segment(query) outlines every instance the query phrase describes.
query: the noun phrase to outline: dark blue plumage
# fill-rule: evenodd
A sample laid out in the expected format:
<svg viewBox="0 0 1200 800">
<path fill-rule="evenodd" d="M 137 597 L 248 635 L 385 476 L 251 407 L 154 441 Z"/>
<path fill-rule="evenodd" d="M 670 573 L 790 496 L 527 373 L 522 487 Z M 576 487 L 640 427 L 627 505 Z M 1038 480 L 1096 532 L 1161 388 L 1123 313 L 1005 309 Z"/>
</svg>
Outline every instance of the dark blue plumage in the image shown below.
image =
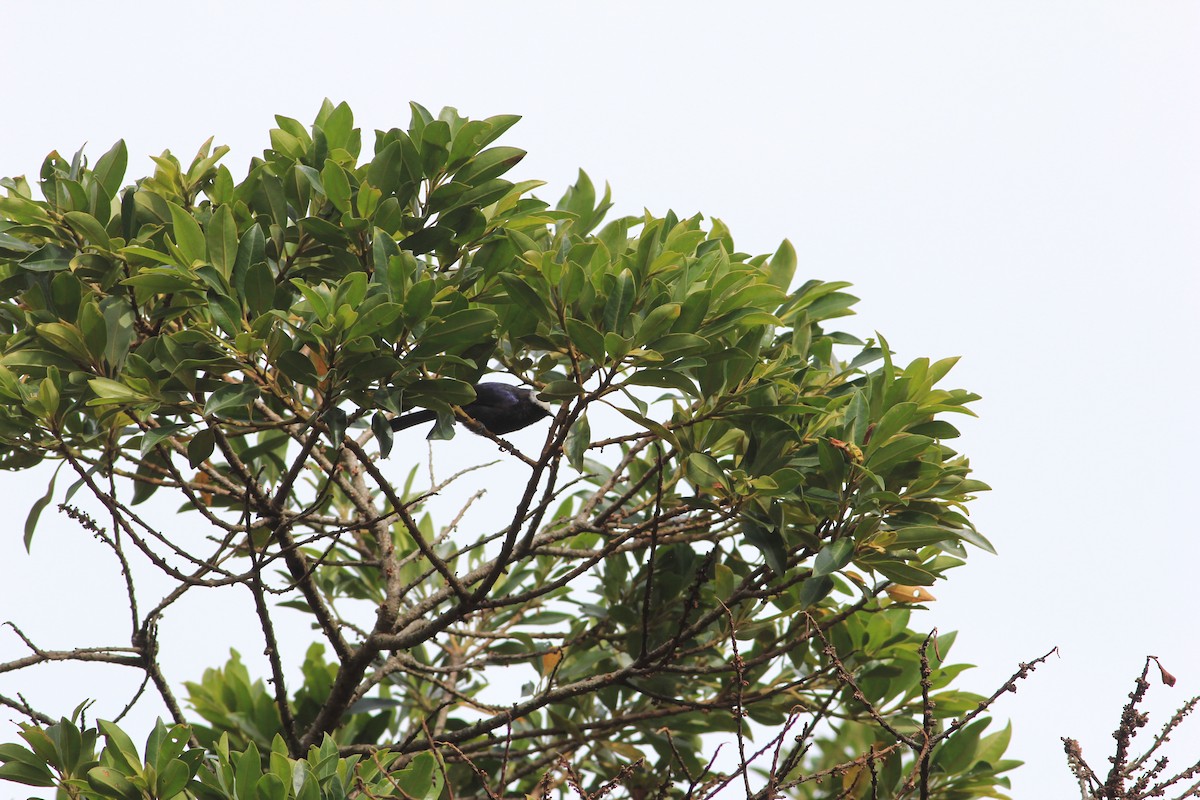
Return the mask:
<svg viewBox="0 0 1200 800">
<path fill-rule="evenodd" d="M 522 429 L 550 415 L 552 411 L 549 404 L 537 399 L 534 390 L 502 383 L 484 382 L 475 385 L 476 399 L 462 407 L 464 411 L 489 432 L 496 435 L 501 435 Z M 429 410 L 418 410 L 391 420 L 392 430 L 397 431 L 436 419 L 436 412 Z"/>
</svg>

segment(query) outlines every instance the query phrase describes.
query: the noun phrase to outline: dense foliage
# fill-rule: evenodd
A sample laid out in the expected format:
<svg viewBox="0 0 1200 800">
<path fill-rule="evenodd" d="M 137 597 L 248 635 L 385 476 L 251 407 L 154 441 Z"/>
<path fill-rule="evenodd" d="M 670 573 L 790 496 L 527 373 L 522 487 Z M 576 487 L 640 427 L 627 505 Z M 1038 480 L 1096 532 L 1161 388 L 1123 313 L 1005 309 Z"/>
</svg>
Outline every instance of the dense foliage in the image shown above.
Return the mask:
<svg viewBox="0 0 1200 800">
<path fill-rule="evenodd" d="M 50 715 L 4 695 L 2 700 L 30 717 L 23 744 L 0 745 L 0 777 L 83 797 L 495 797 L 541 791 L 593 793 L 612 780 L 614 796 L 704 796 L 723 787 L 758 796 L 1000 796 L 1007 731 L 988 734 L 977 697 L 952 688 L 961 666 L 943 662 L 954 637 L 913 630 L 911 610 L 972 545 L 988 548 L 962 507 L 982 486 L 947 442 L 958 434 L 946 415 L 965 411 L 974 394 L 939 386 L 955 360 L 894 364 L 887 346 L 828 328 L 856 302 L 841 283 L 796 280 L 796 254 L 786 241 L 771 257 L 742 254 L 720 221 L 649 215 L 604 220 L 611 202 L 582 174 L 554 208 L 529 195 L 540 183 L 505 180 L 524 152 L 493 143 L 517 117 L 470 120 L 413 105 L 410 128 L 379 131 L 366 159 L 348 106 L 325 103 L 311 128 L 280 116 L 268 149 L 237 182 L 209 140 L 189 165 L 164 152 L 152 175 L 125 186 L 126 148 L 121 142 L 94 162 L 50 154 L 36 183 L 5 178 L 0 219 L 0 465 L 17 471 L 46 459 L 61 462 L 75 484 L 36 503 L 25 532 L 28 545 L 51 502 L 110 547 L 128 583 L 132 641 L 88 656 L 144 672 L 171 720 L 154 730 L 140 753 L 117 725 L 65 714 L 89 687 L 64 687 L 64 708 Z M 457 492 L 469 511 L 471 472 L 434 484 L 419 477 L 415 430 L 393 434 L 388 418 L 415 407 L 439 411 L 434 437 L 448 437 L 484 375 L 535 388 L 559 410 L 550 421 L 508 440 L 486 434 L 472 442 L 481 461 L 502 458 L 510 503 L 505 518 L 433 518 L 432 498 Z M 238 656 L 197 675 L 165 675 L 159 661 L 159 619 L 180 597 L 235 583 L 249 589 L 245 614 L 261 628 L 270 675 L 255 678 Z M 277 641 L 274 620 L 284 607 L 311 615 L 318 642 Z M 4 671 L 73 656 L 27 641 L 32 653 Z M 155 570 L 175 587 L 147 602 L 138 579 Z M 138 504 L 169 491 L 184 505 L 178 518 Z M 728 764 L 711 760 L 724 739 Z"/>
</svg>

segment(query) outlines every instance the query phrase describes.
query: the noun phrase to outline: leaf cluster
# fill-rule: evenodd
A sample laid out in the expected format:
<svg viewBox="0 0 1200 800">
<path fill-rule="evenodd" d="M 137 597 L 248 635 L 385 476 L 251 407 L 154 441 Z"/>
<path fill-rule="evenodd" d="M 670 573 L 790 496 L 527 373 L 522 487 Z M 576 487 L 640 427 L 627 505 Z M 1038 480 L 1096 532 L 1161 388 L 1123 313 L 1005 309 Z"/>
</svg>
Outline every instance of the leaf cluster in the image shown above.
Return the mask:
<svg viewBox="0 0 1200 800">
<path fill-rule="evenodd" d="M 0 180 L 0 464 L 18 470 L 52 458 L 74 475 L 65 503 L 82 490 L 113 522 L 108 531 L 69 504 L 64 508 L 111 547 L 127 576 L 143 566 L 167 575 L 175 586 L 142 614 L 128 580 L 136 658 L 110 658 L 146 671 L 176 721 L 238 781 L 244 762 L 329 764 L 383 748 L 401 764 L 438 764 L 449 786 L 532 792 L 571 754 L 570 775 L 595 789 L 617 775 L 633 796 L 712 792 L 767 761 L 770 785 L 802 792 L 811 778 L 857 767 L 907 781 L 917 766 L 895 735 L 969 713 L 981 699 L 952 689 L 961 665 L 922 666 L 921 637 L 910 628 L 909 603 L 967 557 L 966 545 L 992 549 L 965 516 L 965 503 L 985 487 L 949 443 L 959 434 L 946 415 L 968 413 L 975 394 L 941 386 L 955 359 L 897 364 L 884 339 L 864 341 L 829 327 L 856 303 L 845 283 L 797 279 L 797 254 L 786 240 L 773 255 L 742 254 L 720 220 L 647 213 L 605 220 L 613 200 L 583 173 L 554 207 L 530 194 L 540 183 L 506 178 L 524 152 L 494 143 L 517 118 L 472 120 L 412 104 L 409 128 L 377 131 L 368 155 L 348 105 L 325 102 L 311 127 L 279 116 L 268 148 L 236 183 L 210 139 L 186 166 L 168 151 L 155 159 L 155 173 L 123 187 L 127 150 L 119 142 L 96 162 L 50 155 L 34 188 L 23 178 Z M 420 485 L 415 464 L 399 486 L 384 459 L 412 464 L 388 418 L 418 407 L 438 413 L 437 435 L 450 435 L 487 373 L 526 385 L 559 407 L 535 451 L 483 432 L 522 473 L 506 520 L 436 522 L 428 500 L 465 477 Z M 155 660 L 159 617 L 186 592 L 245 585 L 269 655 L 270 685 L 252 678 L 237 656 L 186 688 L 200 724 L 180 711 Z M 1002 784 L 1004 742 L 978 721 L 949 737 L 932 758 L 943 797 L 978 796 Z M 282 607 L 308 614 L 320 639 L 297 663 L 303 678 L 291 693 L 273 619 Z M 706 734 L 736 738 L 742 765 L 730 775 L 712 770 Z M 190 524 L 156 522 L 141 503 L 165 489 L 180 502 Z M 204 768 L 196 794 L 229 792 L 222 768 Z M 501 680 L 523 688 L 519 699 L 499 704 L 487 690 Z M 265 771 L 259 793 L 274 798 L 286 780 Z M 31 513 L 27 546 L 55 485 Z M 878 750 L 885 774 L 860 759 Z"/>
</svg>

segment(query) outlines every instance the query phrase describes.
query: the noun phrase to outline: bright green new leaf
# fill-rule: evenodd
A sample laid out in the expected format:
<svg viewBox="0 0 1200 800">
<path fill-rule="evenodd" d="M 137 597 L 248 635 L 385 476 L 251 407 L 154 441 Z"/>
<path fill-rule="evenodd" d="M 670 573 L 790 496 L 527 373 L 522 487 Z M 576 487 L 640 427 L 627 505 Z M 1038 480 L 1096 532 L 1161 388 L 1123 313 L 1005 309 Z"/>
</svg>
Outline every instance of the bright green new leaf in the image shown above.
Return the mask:
<svg viewBox="0 0 1200 800">
<path fill-rule="evenodd" d="M 200 226 L 192 215 L 174 203 L 169 203 L 173 231 L 175 242 L 186 261 L 180 265 L 186 267 L 205 261 L 207 252 L 205 237 Z"/>
</svg>

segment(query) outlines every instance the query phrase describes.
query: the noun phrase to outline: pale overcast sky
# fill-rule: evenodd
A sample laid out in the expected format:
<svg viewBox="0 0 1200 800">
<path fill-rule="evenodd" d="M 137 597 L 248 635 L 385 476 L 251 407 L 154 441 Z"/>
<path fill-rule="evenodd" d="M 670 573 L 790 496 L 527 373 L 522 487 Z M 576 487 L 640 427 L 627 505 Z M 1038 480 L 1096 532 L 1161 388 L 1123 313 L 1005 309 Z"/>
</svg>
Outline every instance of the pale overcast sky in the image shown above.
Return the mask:
<svg viewBox="0 0 1200 800">
<path fill-rule="evenodd" d="M 1156 654 L 1180 680 L 1175 689 L 1152 688 L 1153 729 L 1200 686 L 1200 652 L 1193 615 L 1200 550 L 1193 509 L 1197 495 L 1197 334 L 1200 304 L 1200 4 L 1151 2 L 586 3 L 129 3 L 113 2 L 12 3 L 5 10 L 0 175 L 33 174 L 51 148 L 69 154 L 86 141 L 93 159 L 123 136 L 131 149 L 129 179 L 153 169 L 147 155 L 169 148 L 186 160 L 208 135 L 234 148 L 225 161 L 237 177 L 265 146 L 275 112 L 310 122 L 323 97 L 349 101 L 364 131 L 407 125 L 409 99 L 435 109 L 452 104 L 471 117 L 514 112 L 525 119 L 501 141 L 530 151 L 517 174 L 549 181 L 541 196 L 555 200 L 580 167 L 613 187 L 618 212 L 701 212 L 725 220 L 743 251 L 770 252 L 787 236 L 800 254 L 799 276 L 852 281 L 862 301 L 847 328 L 863 336 L 882 331 L 900 358 L 963 356 L 948 381 L 984 395 L 959 444 L 994 491 L 975 502 L 972 516 L 1001 554 L 979 554 L 932 591 L 940 599 L 914 618 L 916 628 L 961 631 L 951 660 L 975 663 L 962 685 L 986 695 L 1024 662 L 1057 645 L 1061 652 L 994 709 L 1015 726 L 1010 755 L 1028 763 L 1013 774 L 1014 798 L 1075 796 L 1058 737 L 1076 736 L 1098 769 L 1112 749 L 1111 731 L 1145 655 Z M 22 521 L 46 479 L 0 473 L 11 513 L 0 538 L 0 619 L 14 619 L 48 648 L 117 641 L 127 624 L 110 563 L 84 534 L 48 511 L 31 559 L 20 546 Z M 23 692 L 53 713 L 69 714 L 74 697 L 127 691 L 124 673 L 41 670 L 0 675 L 0 694 Z M 173 680 L 196 679 L 235 643 L 253 664 L 262 647 L 213 624 L 167 667 Z M 1200 719 L 1174 739 L 1180 759 L 1200 757 Z M 13 634 L 0 631 L 0 661 L 24 652 Z M 13 739 L 15 712 L 0 711 L 0 742 Z M 121 706 L 111 698 L 94 713 L 111 717 Z"/>
</svg>

